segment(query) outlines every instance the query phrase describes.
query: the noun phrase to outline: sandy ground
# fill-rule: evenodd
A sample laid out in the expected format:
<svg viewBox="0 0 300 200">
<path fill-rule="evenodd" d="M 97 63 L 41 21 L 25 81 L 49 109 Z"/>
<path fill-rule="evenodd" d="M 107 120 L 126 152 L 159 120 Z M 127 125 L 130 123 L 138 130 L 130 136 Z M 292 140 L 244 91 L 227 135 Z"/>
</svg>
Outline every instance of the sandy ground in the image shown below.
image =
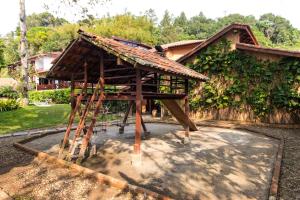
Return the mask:
<svg viewBox="0 0 300 200">
<path fill-rule="evenodd" d="M 105 133 L 99 133 L 91 140 L 98 145 L 99 150 L 97 156 L 90 158 L 83 163 L 83 165 L 105 174 L 121 179 L 125 180 L 132 184 L 141 186 L 177 199 L 266 199 L 268 194 L 274 161 L 277 151 L 278 141 L 264 136 L 242 131 L 218 128 L 201 127 L 199 131 L 191 133 L 191 142 L 187 145 L 183 145 L 181 141 L 183 133 L 180 126 L 164 124 L 147 124 L 147 128 L 151 131 L 151 138 L 147 140 L 143 140 L 142 151 L 142 165 L 136 166 L 131 164 L 132 159 L 132 147 L 134 140 L 134 126 L 125 127 L 125 134 L 119 136 L 117 127 L 112 127 Z M 49 153 L 53 155 L 57 153 L 59 141 L 62 139 L 63 134 L 57 134 L 48 136 L 33 141 L 27 144 L 27 145 Z"/>
<path fill-rule="evenodd" d="M 90 178 L 85 177 L 81 174 L 55 165 L 34 160 L 34 157 L 16 149 L 12 146 L 13 142 L 20 140 L 23 137 L 15 137 L 11 138 L 0 139 L 0 188 L 14 199 L 21 200 L 29 200 L 33 199 L 38 200 L 48 200 L 53 199 L 57 200 L 72 199 L 80 200 L 82 199 L 103 200 L 118 199 L 116 200 L 149 199 L 141 195 L 133 194 L 127 191 L 123 191 L 118 189 L 109 187 L 105 185 L 100 185 Z"/>
</svg>

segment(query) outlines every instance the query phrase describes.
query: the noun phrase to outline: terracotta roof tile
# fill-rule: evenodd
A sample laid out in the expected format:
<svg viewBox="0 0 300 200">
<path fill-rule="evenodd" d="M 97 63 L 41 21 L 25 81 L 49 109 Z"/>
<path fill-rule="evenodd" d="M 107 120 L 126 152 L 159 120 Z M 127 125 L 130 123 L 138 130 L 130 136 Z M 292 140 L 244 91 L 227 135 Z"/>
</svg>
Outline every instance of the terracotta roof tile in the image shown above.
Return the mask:
<svg viewBox="0 0 300 200">
<path fill-rule="evenodd" d="M 91 42 L 95 45 L 100 47 L 109 52 L 123 59 L 132 64 L 139 64 L 146 67 L 155 68 L 159 70 L 174 74 L 176 74 L 196 79 L 203 80 L 209 79 L 205 76 L 176 62 L 168 59 L 148 50 L 139 48 L 135 48 L 119 42 L 113 39 L 105 38 L 79 30 L 79 34 L 85 39 Z"/>
</svg>

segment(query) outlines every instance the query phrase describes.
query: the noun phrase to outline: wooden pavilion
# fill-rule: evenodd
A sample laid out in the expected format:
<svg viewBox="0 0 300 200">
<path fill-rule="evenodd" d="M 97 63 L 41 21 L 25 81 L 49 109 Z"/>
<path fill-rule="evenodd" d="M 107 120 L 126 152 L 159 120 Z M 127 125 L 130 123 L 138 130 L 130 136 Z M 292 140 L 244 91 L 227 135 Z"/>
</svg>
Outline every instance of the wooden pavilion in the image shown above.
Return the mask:
<svg viewBox="0 0 300 200">
<path fill-rule="evenodd" d="M 85 101 L 85 105 L 80 114 L 80 120 L 75 133 L 72 143 L 84 132 L 83 139 L 79 154 L 79 158 L 83 158 L 92 135 L 96 120 L 97 115 L 101 112 L 101 108 L 104 100 L 121 100 L 130 101 L 131 105 L 135 102 L 136 108 L 134 153 L 139 154 L 141 141 L 142 125 L 145 131 L 142 115 L 141 103 L 143 99 L 158 99 L 162 101 L 176 118 L 185 128 L 187 138 L 189 135 L 189 130 L 198 130 L 189 117 L 188 94 L 188 82 L 190 78 L 196 81 L 207 81 L 206 77 L 176 62 L 163 57 L 156 53 L 152 52 L 146 47 L 137 43 L 105 38 L 78 30 L 79 36 L 76 40 L 72 41 L 63 53 L 53 61 L 53 65 L 48 74 L 47 77 L 60 80 L 71 81 L 71 101 L 72 109 L 67 130 L 65 134 L 61 149 L 61 153 L 69 139 L 71 129 L 76 113 L 79 112 L 81 103 Z M 82 86 L 81 92 L 76 96 L 73 90 L 79 81 Z M 86 124 L 87 113 L 93 111 L 93 117 L 90 123 Z M 176 101 L 184 99 L 184 109 L 182 109 Z M 123 121 L 126 122 L 127 112 Z"/>
</svg>

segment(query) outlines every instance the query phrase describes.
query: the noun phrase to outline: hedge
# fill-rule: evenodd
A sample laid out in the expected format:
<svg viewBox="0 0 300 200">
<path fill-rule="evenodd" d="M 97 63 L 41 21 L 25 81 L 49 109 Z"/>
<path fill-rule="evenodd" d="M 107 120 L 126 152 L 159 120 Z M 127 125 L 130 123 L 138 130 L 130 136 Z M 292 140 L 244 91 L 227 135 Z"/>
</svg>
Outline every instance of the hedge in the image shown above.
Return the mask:
<svg viewBox="0 0 300 200">
<path fill-rule="evenodd" d="M 55 90 L 51 90 L 33 91 L 29 91 L 29 93 L 28 94 L 30 103 L 41 102 L 45 102 L 49 101 L 53 103 L 60 104 L 65 104 L 70 102 L 70 89 L 57 89 Z"/>
<path fill-rule="evenodd" d="M 19 108 L 19 103 L 14 99 L 0 99 L 0 112 L 8 111 L 13 110 Z"/>
<path fill-rule="evenodd" d="M 3 86 L 1 87 L 0 88 L 0 97 L 8 98 L 13 99 L 17 99 L 19 97 L 18 92 L 13 89 L 13 87 L 9 86 Z"/>
</svg>

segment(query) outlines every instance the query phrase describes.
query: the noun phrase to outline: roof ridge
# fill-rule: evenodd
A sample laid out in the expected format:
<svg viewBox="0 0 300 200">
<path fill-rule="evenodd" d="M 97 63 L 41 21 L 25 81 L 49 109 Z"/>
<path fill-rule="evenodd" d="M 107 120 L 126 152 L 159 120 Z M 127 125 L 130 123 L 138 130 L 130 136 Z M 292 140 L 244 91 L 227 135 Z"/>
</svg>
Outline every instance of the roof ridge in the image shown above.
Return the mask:
<svg viewBox="0 0 300 200">
<path fill-rule="evenodd" d="M 186 54 L 178 59 L 177 58 L 177 62 L 182 62 L 184 61 L 195 53 L 199 51 L 203 48 L 207 46 L 224 35 L 229 31 L 235 28 L 240 29 L 244 28 L 251 37 L 256 45 L 258 45 L 258 43 L 252 31 L 250 26 L 246 24 L 236 23 L 232 23 L 228 25 L 219 30 L 219 31 L 211 36 L 203 42 L 194 48 Z"/>
</svg>

